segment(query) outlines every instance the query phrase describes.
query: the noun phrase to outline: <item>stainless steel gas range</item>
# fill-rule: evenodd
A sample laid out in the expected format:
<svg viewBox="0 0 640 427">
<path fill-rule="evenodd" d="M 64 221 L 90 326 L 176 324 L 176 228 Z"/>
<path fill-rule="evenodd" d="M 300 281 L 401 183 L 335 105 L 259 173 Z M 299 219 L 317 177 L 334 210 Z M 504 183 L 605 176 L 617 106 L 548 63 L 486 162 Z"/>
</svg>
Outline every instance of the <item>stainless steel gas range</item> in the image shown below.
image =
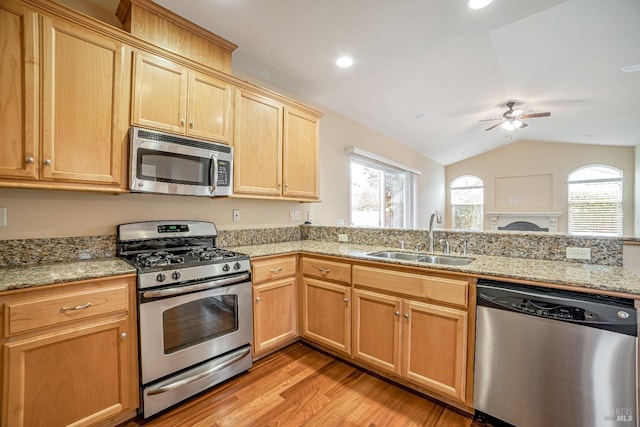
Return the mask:
<svg viewBox="0 0 640 427">
<path fill-rule="evenodd" d="M 138 270 L 138 303 L 140 351 L 141 415 L 147 418 L 187 398 L 246 370 L 252 366 L 251 345 L 253 331 L 252 320 L 250 263 L 248 256 L 216 247 L 217 230 L 213 223 L 197 221 L 157 221 L 123 224 L 117 227 L 117 254 L 133 264 Z"/>
</svg>

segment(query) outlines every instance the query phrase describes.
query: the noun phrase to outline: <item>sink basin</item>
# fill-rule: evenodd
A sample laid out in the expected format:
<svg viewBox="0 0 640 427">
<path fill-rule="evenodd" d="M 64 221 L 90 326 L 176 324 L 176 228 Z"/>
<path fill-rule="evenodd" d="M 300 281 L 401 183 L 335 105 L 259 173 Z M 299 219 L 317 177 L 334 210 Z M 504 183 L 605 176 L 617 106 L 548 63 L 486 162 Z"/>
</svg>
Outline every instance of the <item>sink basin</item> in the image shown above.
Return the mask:
<svg viewBox="0 0 640 427">
<path fill-rule="evenodd" d="M 397 260 L 414 261 L 429 264 L 454 265 L 467 265 L 474 260 L 470 258 L 455 257 L 443 255 L 432 255 L 417 253 L 394 251 L 381 251 L 379 252 L 370 253 L 366 255 L 373 257 Z"/>
</svg>

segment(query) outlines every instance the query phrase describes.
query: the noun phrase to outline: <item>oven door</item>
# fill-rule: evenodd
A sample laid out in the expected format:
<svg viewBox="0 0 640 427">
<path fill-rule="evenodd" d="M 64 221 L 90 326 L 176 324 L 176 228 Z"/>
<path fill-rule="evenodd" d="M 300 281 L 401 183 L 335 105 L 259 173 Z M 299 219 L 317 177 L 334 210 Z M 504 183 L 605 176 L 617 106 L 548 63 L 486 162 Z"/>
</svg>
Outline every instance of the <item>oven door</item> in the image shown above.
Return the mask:
<svg viewBox="0 0 640 427">
<path fill-rule="evenodd" d="M 191 366 L 208 360 L 250 343 L 253 336 L 250 275 L 246 273 L 215 280 L 156 290 L 152 289 L 139 292 L 140 301 L 139 310 L 141 370 L 142 383 L 146 384 Z"/>
</svg>

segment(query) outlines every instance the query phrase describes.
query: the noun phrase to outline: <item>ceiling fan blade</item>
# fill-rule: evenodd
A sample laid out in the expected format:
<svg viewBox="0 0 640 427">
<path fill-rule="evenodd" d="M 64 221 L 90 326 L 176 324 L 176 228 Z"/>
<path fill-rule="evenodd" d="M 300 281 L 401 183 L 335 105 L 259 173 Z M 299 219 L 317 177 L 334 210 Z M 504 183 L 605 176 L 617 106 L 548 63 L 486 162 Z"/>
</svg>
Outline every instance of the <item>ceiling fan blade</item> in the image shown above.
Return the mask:
<svg viewBox="0 0 640 427">
<path fill-rule="evenodd" d="M 521 129 L 528 126 L 528 124 L 524 122 L 522 122 L 522 125 L 517 129 Z"/>
<path fill-rule="evenodd" d="M 491 130 L 501 125 L 503 123 L 502 122 L 498 123 L 484 130 L 487 131 Z"/>
<path fill-rule="evenodd" d="M 501 118 L 495 118 L 491 119 L 484 119 L 478 121 L 480 122 L 490 121 L 503 120 L 502 118 Z"/>
<path fill-rule="evenodd" d="M 527 118 L 525 119 L 531 118 L 546 117 L 550 116 L 550 112 L 541 112 L 543 113 L 538 113 L 524 114 L 518 117 L 521 118 Z"/>
</svg>

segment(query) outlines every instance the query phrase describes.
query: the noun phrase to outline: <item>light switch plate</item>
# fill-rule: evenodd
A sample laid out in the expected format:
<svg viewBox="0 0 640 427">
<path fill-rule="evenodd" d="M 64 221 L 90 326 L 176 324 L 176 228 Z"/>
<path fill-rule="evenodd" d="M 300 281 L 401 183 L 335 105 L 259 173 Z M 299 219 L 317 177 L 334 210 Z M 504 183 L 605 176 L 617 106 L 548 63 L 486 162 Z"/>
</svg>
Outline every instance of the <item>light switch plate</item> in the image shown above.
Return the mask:
<svg viewBox="0 0 640 427">
<path fill-rule="evenodd" d="M 346 234 L 338 234 L 338 241 L 341 242 L 348 242 L 348 235 Z"/>
<path fill-rule="evenodd" d="M 290 213 L 290 220 L 293 221 L 300 220 L 301 216 L 300 216 L 301 214 L 299 210 L 291 210 Z"/>
</svg>

